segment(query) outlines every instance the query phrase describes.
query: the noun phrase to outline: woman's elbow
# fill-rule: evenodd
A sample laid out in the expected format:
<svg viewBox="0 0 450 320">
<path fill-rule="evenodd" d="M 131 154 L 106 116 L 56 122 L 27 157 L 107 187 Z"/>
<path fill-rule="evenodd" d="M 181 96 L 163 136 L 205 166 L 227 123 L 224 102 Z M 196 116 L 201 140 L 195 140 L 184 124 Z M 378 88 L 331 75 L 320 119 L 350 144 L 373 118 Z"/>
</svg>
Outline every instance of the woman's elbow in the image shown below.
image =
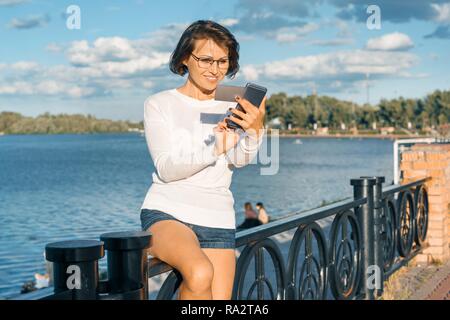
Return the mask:
<svg viewBox="0 0 450 320">
<path fill-rule="evenodd" d="M 168 170 L 156 168 L 156 172 L 159 178 L 162 182 L 167 183 L 175 181 L 180 179 L 181 178 L 173 174 L 172 170 Z"/>
<path fill-rule="evenodd" d="M 160 165 L 160 163 L 157 163 L 155 170 L 158 177 L 162 182 L 167 183 L 177 180 L 176 179 L 171 173 L 171 170 L 167 170 L 167 169 Z"/>
</svg>

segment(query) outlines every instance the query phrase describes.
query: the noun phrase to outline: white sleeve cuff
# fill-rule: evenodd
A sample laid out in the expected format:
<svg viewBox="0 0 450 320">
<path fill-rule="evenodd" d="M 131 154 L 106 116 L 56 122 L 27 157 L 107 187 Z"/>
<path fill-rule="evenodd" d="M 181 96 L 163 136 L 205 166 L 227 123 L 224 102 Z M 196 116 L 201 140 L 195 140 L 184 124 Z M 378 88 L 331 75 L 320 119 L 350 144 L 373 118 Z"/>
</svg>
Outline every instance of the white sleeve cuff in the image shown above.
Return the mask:
<svg viewBox="0 0 450 320">
<path fill-rule="evenodd" d="M 215 143 L 211 143 L 211 144 L 203 148 L 202 157 L 202 162 L 210 164 L 216 162 L 219 157 L 215 152 Z"/>
<path fill-rule="evenodd" d="M 240 140 L 241 145 L 245 150 L 250 151 L 256 151 L 262 143 L 265 132 L 265 128 L 261 128 L 259 137 L 257 137 L 250 135 L 246 133 L 244 136 L 244 138 Z"/>
</svg>

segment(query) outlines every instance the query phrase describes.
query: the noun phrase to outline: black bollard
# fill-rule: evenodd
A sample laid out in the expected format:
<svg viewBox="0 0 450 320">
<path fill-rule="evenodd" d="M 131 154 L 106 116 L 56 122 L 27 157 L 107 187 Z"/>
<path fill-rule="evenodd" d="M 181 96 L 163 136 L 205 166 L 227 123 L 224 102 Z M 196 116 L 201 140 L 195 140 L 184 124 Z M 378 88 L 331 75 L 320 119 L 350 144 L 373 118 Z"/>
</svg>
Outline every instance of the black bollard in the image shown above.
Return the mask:
<svg viewBox="0 0 450 320">
<path fill-rule="evenodd" d="M 131 231 L 129 232 L 115 232 L 102 234 L 100 238 L 104 243 L 107 251 L 108 281 L 109 295 L 118 297 L 129 300 L 140 299 L 148 300 L 148 258 L 146 249 L 150 246 L 151 234 L 146 231 Z"/>
<path fill-rule="evenodd" d="M 361 178 L 359 179 L 351 179 L 351 184 L 354 189 L 354 199 L 356 200 L 367 196 L 367 203 L 359 208 L 356 213 L 360 225 L 363 245 L 362 258 L 362 274 L 360 286 L 360 292 L 364 294 L 365 299 L 372 300 L 374 299 L 374 289 L 368 287 L 369 279 L 369 275 L 368 273 L 374 265 L 374 243 L 375 239 L 374 226 L 374 200 L 373 187 L 377 181 L 372 178 Z"/>
<path fill-rule="evenodd" d="M 363 178 L 371 178 L 375 179 L 375 183 L 373 192 L 374 200 L 374 236 L 375 240 L 374 245 L 374 264 L 378 266 L 380 274 L 380 288 L 376 291 L 378 296 L 382 296 L 384 289 L 384 252 L 383 247 L 385 243 L 385 227 L 386 219 L 383 208 L 382 189 L 382 185 L 385 181 L 385 177 L 381 176 L 375 176 L 371 177 L 360 177 Z"/>
<path fill-rule="evenodd" d="M 94 240 L 72 240 L 47 244 L 45 250 L 46 260 L 53 262 L 54 299 L 85 300 L 95 300 L 97 291 L 98 281 L 98 260 L 104 256 L 103 242 Z"/>
</svg>

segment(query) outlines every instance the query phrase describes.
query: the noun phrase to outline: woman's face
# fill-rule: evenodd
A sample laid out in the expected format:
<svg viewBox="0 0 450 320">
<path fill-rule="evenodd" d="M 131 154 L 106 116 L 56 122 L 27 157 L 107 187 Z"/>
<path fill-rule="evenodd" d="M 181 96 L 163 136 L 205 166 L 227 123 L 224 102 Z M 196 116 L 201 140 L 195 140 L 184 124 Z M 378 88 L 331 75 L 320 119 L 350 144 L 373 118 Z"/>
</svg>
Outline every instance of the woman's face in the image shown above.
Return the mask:
<svg viewBox="0 0 450 320">
<path fill-rule="evenodd" d="M 218 67 L 218 63 L 216 61 L 208 68 L 200 68 L 196 59 L 191 55 L 183 61 L 189 71 L 189 76 L 196 85 L 205 91 L 211 91 L 215 90 L 219 83 L 225 76 L 227 72 L 227 69 L 222 69 Z M 209 57 L 215 60 L 224 59 L 228 59 L 228 49 L 220 46 L 217 43 L 210 39 L 201 39 L 195 41 L 195 45 L 192 54 L 199 58 Z"/>
</svg>

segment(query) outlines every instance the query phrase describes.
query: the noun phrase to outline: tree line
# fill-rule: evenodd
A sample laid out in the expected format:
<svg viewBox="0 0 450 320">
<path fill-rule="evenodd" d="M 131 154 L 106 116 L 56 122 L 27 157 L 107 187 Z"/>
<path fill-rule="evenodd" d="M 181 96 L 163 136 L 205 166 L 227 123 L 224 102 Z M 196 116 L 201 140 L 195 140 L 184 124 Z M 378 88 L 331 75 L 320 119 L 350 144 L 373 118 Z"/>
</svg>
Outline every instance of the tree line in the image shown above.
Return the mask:
<svg viewBox="0 0 450 320">
<path fill-rule="evenodd" d="M 91 115 L 74 114 L 74 115 L 63 114 L 53 115 L 45 113 L 36 117 L 28 117 L 15 112 L 2 112 L 0 115 L 0 132 L 7 134 L 52 134 L 75 133 L 100 133 L 127 132 L 133 129 L 143 129 L 143 123 L 134 123 L 127 121 L 116 121 L 105 119 L 98 119 Z"/>
<path fill-rule="evenodd" d="M 372 129 L 376 123 L 377 128 L 389 126 L 397 128 L 406 128 L 422 130 L 428 128 L 436 128 L 450 123 L 450 91 L 443 91 L 437 90 L 422 99 L 409 99 L 401 97 L 389 100 L 383 99 L 376 105 L 361 105 L 327 96 L 318 96 L 314 94 L 305 97 L 299 96 L 289 96 L 285 93 L 274 94 L 266 101 L 266 122 L 278 118 L 281 128 L 285 129 L 289 127 L 311 129 L 316 125 L 333 129 L 341 129 L 344 123 L 346 129 L 354 125 L 359 129 Z"/>
</svg>

